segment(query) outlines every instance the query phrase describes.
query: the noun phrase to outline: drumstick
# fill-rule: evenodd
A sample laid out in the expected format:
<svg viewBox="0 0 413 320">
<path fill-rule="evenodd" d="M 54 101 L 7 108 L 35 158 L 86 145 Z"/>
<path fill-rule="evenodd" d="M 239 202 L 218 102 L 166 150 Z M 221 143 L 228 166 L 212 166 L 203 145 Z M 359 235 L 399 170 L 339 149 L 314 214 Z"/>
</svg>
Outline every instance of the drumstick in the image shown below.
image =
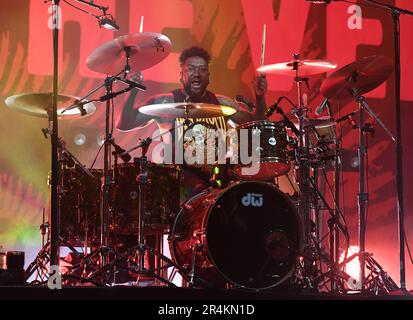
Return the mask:
<svg viewBox="0 0 413 320">
<path fill-rule="evenodd" d="M 144 16 L 141 16 L 140 27 L 139 32 L 142 33 L 143 32 L 143 28 Z"/>
<path fill-rule="evenodd" d="M 266 26 L 264 23 L 263 28 L 262 42 L 261 53 L 260 62 L 260 66 L 263 66 L 264 64 L 265 49 L 266 39 Z"/>
</svg>

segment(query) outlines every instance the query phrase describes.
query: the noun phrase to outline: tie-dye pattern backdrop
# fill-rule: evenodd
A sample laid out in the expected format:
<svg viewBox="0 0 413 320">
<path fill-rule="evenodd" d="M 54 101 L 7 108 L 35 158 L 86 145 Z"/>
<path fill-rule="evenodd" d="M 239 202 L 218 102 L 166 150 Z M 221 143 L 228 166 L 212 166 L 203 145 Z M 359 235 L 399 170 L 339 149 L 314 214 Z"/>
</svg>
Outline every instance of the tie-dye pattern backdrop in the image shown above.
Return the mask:
<svg viewBox="0 0 413 320">
<path fill-rule="evenodd" d="M 266 64 L 291 60 L 292 53 L 299 52 L 305 59 L 327 59 L 337 62 L 339 68 L 364 56 L 379 54 L 393 58 L 393 29 L 391 17 L 382 9 L 343 2 L 333 2 L 328 6 L 312 4 L 304 0 L 111 0 L 100 0 L 99 4 L 108 5 L 121 29 L 115 33 L 99 27 L 95 19 L 74 9 L 61 0 L 62 18 L 59 85 L 60 93 L 81 96 L 102 83 L 102 76 L 87 69 L 85 60 L 92 50 L 104 42 L 119 36 L 139 31 L 140 19 L 144 16 L 144 31 L 163 33 L 170 38 L 173 46 L 172 53 L 161 63 L 143 72 L 147 91 L 138 95 L 137 103 L 156 93 L 169 91 L 179 86 L 178 54 L 189 45 L 200 45 L 209 50 L 213 56 L 210 90 L 230 96 L 241 94 L 252 98 L 252 81 L 259 63 L 263 23 L 267 25 Z M 2 1 L 0 14 L 0 244 L 7 250 L 22 250 L 26 252 L 26 265 L 32 260 L 40 247 L 40 227 L 43 208 L 48 208 L 49 193 L 47 183 L 50 161 L 50 141 L 44 138 L 41 129 L 47 126 L 47 121 L 15 112 L 5 105 L 4 100 L 11 95 L 33 92 L 48 92 L 52 90 L 52 33 L 48 27 L 51 17 L 50 4 L 40 0 Z M 399 262 L 395 189 L 395 146 L 377 123 L 374 137 L 369 140 L 369 205 L 366 239 L 366 247 L 390 274 L 395 281 L 399 282 Z M 402 102 L 402 122 L 404 147 L 405 227 L 408 240 L 413 241 L 413 208 L 412 185 L 413 173 L 409 165 L 413 162 L 410 122 L 413 117 L 413 71 L 410 60 L 413 55 L 413 17 L 401 16 Z M 99 148 L 98 142 L 104 131 L 104 104 L 97 104 L 97 112 L 87 118 L 60 121 L 60 135 L 67 143 L 69 149 L 86 165 L 90 166 Z M 347 150 L 344 163 L 345 211 L 353 242 L 357 244 L 357 171 L 351 168 L 351 161 L 357 154 L 357 132 L 343 123 L 343 147 Z M 392 75 L 386 83 L 366 95 L 369 104 L 390 129 L 395 132 L 394 84 Z M 296 100 L 296 90 L 292 77 L 270 75 L 267 102 L 273 102 L 282 94 Z M 150 126 L 144 130 L 127 132 L 115 131 L 116 142 L 125 148 L 133 147 L 140 137 L 146 137 L 154 128 Z M 314 111 L 323 98 L 318 91 L 327 74 L 310 77 L 310 89 L 307 93 L 309 106 Z M 356 108 L 354 102 L 333 103 L 334 114 L 344 114 Z M 413 286 L 413 267 L 407 254 L 407 288 Z M 413 10 L 413 3 L 407 0 L 381 1 Z M 115 99 L 115 117 L 119 114 L 128 94 Z M 85 145 L 79 147 L 73 141 L 79 133 L 86 137 Z M 88 10 L 93 10 L 75 1 L 68 1 Z M 96 167 L 102 167 L 102 155 L 99 155 Z M 286 112 L 292 111 L 288 105 L 283 105 Z"/>
</svg>

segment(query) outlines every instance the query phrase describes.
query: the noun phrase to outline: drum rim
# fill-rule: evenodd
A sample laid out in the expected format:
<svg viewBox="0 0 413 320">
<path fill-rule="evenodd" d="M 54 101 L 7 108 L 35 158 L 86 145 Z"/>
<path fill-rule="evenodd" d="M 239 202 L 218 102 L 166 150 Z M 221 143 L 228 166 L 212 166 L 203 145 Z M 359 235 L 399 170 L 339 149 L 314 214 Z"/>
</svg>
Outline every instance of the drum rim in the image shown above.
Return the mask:
<svg viewBox="0 0 413 320">
<path fill-rule="evenodd" d="M 182 204 L 174 219 L 168 234 L 168 241 L 170 252 L 171 258 L 179 267 L 179 271 L 181 276 L 187 281 L 189 281 L 189 276 L 187 273 L 182 271 L 186 271 L 182 266 L 184 261 L 179 261 L 176 254 L 177 250 L 177 240 L 175 237 L 176 230 L 178 222 L 186 210 L 190 210 L 186 204 L 192 201 L 198 197 L 211 194 L 214 191 L 210 189 L 212 188 L 207 188 L 199 193 L 191 197 Z M 204 219 L 202 219 L 201 224 L 202 228 L 204 227 L 203 222 L 204 224 Z M 208 210 L 205 214 L 208 215 Z M 207 255 L 207 256 L 209 260 L 209 255 Z M 170 249 L 172 245 L 172 250 Z"/>
<path fill-rule="evenodd" d="M 246 175 L 242 175 L 240 172 L 236 172 L 238 171 L 248 167 L 247 165 L 235 164 L 233 165 L 232 169 L 233 173 L 238 179 L 242 180 L 248 178 L 252 178 L 256 180 L 257 181 L 269 181 L 281 176 L 286 175 L 291 169 L 291 164 L 290 162 L 286 162 L 281 159 L 281 161 L 271 161 L 267 159 L 275 159 L 275 157 L 266 157 L 268 158 L 264 158 L 264 160 L 259 162 L 260 163 L 267 164 L 272 163 L 277 164 L 281 164 L 285 165 L 285 169 L 279 174 L 274 174 L 265 178 L 259 178 L 256 174 Z"/>
<path fill-rule="evenodd" d="M 274 127 L 285 128 L 284 124 L 283 126 L 283 121 L 278 121 L 274 122 L 267 120 L 257 120 L 255 121 L 251 121 L 241 124 L 236 127 L 236 129 L 241 129 L 249 127 L 251 127 L 255 124 L 259 124 L 262 127 L 268 126 L 269 127 Z"/>
<path fill-rule="evenodd" d="M 264 159 L 257 162 L 258 163 L 282 163 L 287 165 L 291 164 L 290 163 L 289 159 L 285 159 L 278 157 L 261 157 L 258 159 Z M 238 164 L 233 164 L 234 167 L 246 167 L 251 164 L 243 165 L 245 164 L 236 163 Z M 278 162 L 270 161 L 271 160 L 278 160 Z"/>
<path fill-rule="evenodd" d="M 148 161 L 147 165 L 149 166 L 147 167 L 162 167 L 167 168 L 174 169 L 178 171 L 181 171 L 180 165 L 174 164 L 160 163 L 160 164 Z M 133 162 L 129 162 L 125 163 L 118 163 L 117 166 L 119 168 L 125 168 L 129 167 L 138 166 Z M 115 165 L 112 165 L 110 170 L 113 170 L 115 167 Z"/>
<path fill-rule="evenodd" d="M 268 289 L 273 288 L 279 285 L 288 279 L 293 273 L 295 269 L 295 264 L 293 264 L 290 271 L 289 271 L 273 285 L 258 288 L 241 285 L 230 279 L 223 273 L 218 265 L 215 261 L 210 253 L 208 241 L 208 223 L 211 216 L 211 211 L 214 206 L 223 195 L 227 191 L 238 186 L 242 184 L 258 183 L 269 187 L 276 190 L 286 201 L 294 213 L 297 219 L 298 227 L 300 231 L 299 236 L 300 237 L 298 250 L 302 252 L 304 248 L 304 227 L 303 222 L 299 214 L 298 210 L 294 206 L 290 198 L 283 192 L 272 183 L 265 181 L 237 181 L 223 189 L 221 189 L 212 205 L 208 205 L 208 208 L 201 224 L 204 231 L 203 241 L 206 248 L 206 256 L 212 263 L 222 277 L 230 283 L 240 288 L 259 291 Z M 296 264 L 300 256 L 297 255 L 296 260 Z M 212 189 L 212 194 L 214 191 Z"/>
</svg>

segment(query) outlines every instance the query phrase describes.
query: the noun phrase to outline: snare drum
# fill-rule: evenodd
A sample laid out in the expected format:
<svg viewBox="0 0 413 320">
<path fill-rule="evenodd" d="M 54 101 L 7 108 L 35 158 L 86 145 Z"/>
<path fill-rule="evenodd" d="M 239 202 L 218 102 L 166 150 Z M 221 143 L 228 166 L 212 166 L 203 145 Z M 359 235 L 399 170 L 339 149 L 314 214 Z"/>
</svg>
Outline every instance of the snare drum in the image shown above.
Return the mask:
<svg viewBox="0 0 413 320">
<path fill-rule="evenodd" d="M 290 169 L 288 153 L 288 139 L 285 127 L 282 122 L 271 122 L 264 119 L 259 121 L 249 122 L 241 125 L 236 128 L 237 133 L 236 138 L 239 141 L 232 141 L 231 145 L 234 146 L 237 162 L 233 167 L 234 174 L 241 180 L 271 180 L 275 177 L 286 174 Z M 247 164 L 243 164 L 243 153 L 245 158 L 247 154 L 252 163 Z M 254 140 L 260 144 L 254 145 Z"/>
</svg>

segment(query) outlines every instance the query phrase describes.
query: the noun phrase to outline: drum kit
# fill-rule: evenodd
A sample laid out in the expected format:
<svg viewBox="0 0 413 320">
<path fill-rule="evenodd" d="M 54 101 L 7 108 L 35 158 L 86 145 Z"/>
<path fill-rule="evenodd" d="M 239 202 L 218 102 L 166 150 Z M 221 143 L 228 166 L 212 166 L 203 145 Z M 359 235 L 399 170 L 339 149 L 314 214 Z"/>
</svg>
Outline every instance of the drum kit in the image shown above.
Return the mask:
<svg viewBox="0 0 413 320">
<path fill-rule="evenodd" d="M 344 282 L 337 257 L 338 231 L 348 234 L 341 222 L 341 213 L 336 199 L 334 208 L 330 208 L 317 186 L 319 171 L 329 162 L 338 167 L 340 163 L 340 149 L 335 132 L 336 124 L 351 117 L 355 112 L 335 120 L 328 102 L 329 117 L 308 118 L 309 111 L 303 102 L 302 85 L 308 81 L 307 76 L 321 74 L 335 69 L 338 64 L 324 60 L 302 60 L 296 53 L 292 61 L 261 66 L 257 72 L 293 76 L 298 90 L 297 105 L 284 96 L 268 108 L 267 117 L 276 112 L 283 116 L 283 121 L 258 120 L 239 125 L 235 130 L 247 130 L 249 139 L 259 131 L 259 170 L 254 175 L 243 174 L 243 164 L 216 165 L 211 171 L 211 186 L 185 202 L 180 204 L 180 188 L 183 166 L 177 165 L 155 164 L 147 161 L 146 154 L 151 139 L 147 139 L 127 152 L 116 144 L 109 129 L 111 99 L 134 88 L 145 90 L 144 86 L 127 79 L 129 73 L 142 71 L 164 60 L 171 50 L 171 41 L 162 34 L 141 32 L 120 37 L 106 43 L 94 50 L 87 60 L 87 65 L 91 70 L 108 75 L 103 85 L 81 98 L 64 95 L 58 97 L 58 116 L 62 120 L 93 114 L 96 109 L 94 102 L 107 102 L 104 169 L 89 170 L 67 149 L 63 140 L 59 140 L 59 209 L 60 218 L 59 233 L 61 244 L 70 248 L 80 256 L 79 262 L 65 265 L 70 271 L 63 276 L 69 283 L 107 285 L 113 284 L 121 269 L 138 279 L 140 275 L 150 275 L 168 285 L 173 285 L 165 270 L 171 267 L 182 276 L 185 285 L 206 288 L 240 288 L 258 290 L 274 288 L 288 282 L 298 286 L 315 288 L 329 279 L 332 287 L 340 287 Z M 321 87 L 321 93 L 330 100 L 355 99 L 362 110 L 366 110 L 377 119 L 362 96 L 384 82 L 390 74 L 393 65 L 384 57 L 374 56 L 364 58 L 345 66 L 326 78 Z M 201 118 L 231 115 L 238 111 L 232 107 L 199 103 L 185 102 L 142 106 L 139 111 L 150 116 L 166 118 Z M 5 104 L 13 110 L 37 117 L 47 118 L 51 108 L 51 93 L 31 93 L 8 97 Z M 330 256 L 319 247 L 317 211 L 320 200 L 330 213 Z M 277 178 L 288 174 L 293 166 L 298 192 L 294 198 L 281 191 L 275 182 Z M 165 257 L 160 240 L 167 234 L 172 258 Z M 292 116 L 285 114 L 279 104 L 284 99 L 292 104 Z M 27 280 L 36 270 L 43 268 L 36 259 L 26 271 Z M 116 81 L 126 83 L 129 87 L 118 92 L 112 92 L 112 84 Z M 106 87 L 106 95 L 94 100 L 86 99 L 102 87 Z M 129 163 L 129 152 L 142 148 L 142 156 Z M 325 277 L 317 266 L 321 260 L 327 263 L 330 271 Z M 157 246 L 153 248 L 147 245 L 146 237 L 157 236 Z M 144 261 L 149 256 L 155 257 L 155 267 L 148 268 Z M 362 118 L 359 126 L 362 137 L 366 134 L 365 125 Z M 74 247 L 85 246 L 85 252 L 79 254 Z M 41 251 L 42 262 L 47 251 L 47 243 Z M 133 242 L 124 241 L 122 237 L 129 237 Z M 125 162 L 118 165 L 119 156 Z M 48 128 L 42 131 L 47 136 Z"/>
</svg>

